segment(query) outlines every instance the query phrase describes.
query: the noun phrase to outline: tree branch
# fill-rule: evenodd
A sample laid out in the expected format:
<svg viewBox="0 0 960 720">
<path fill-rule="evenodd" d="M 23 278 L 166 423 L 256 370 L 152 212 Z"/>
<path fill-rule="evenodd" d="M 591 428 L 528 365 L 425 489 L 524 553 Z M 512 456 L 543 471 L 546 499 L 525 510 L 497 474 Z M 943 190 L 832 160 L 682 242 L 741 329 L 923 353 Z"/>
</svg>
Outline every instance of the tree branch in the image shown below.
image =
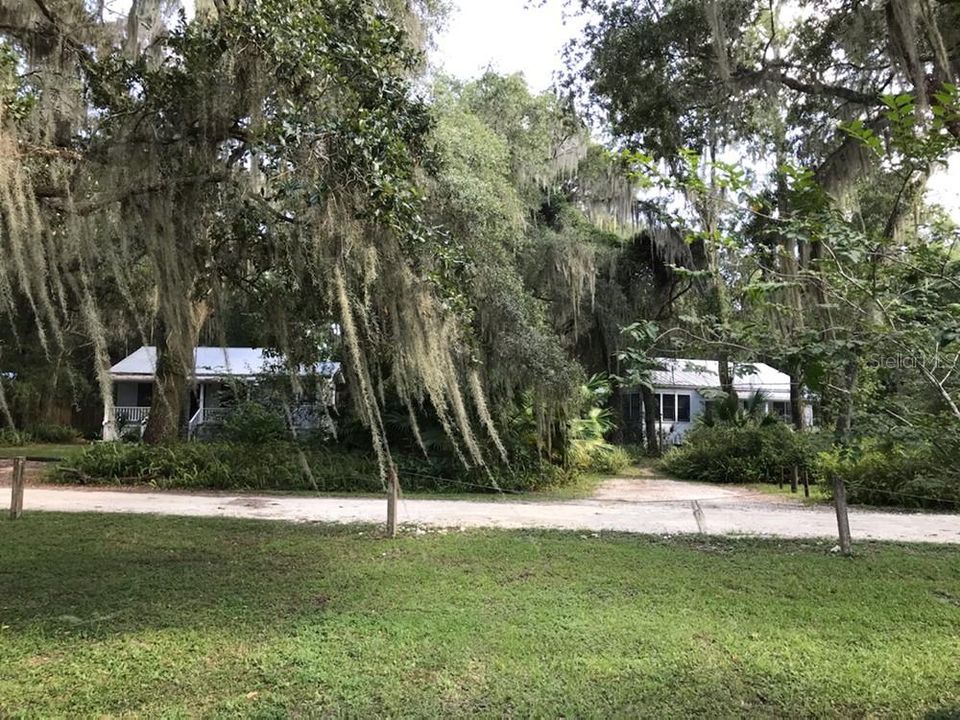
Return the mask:
<svg viewBox="0 0 960 720">
<path fill-rule="evenodd" d="M 114 192 L 104 192 L 83 201 L 68 203 L 58 197 L 48 197 L 44 198 L 49 205 L 64 212 L 85 215 L 89 214 L 109 205 L 120 202 L 135 196 L 157 192 L 178 186 L 195 185 L 223 181 L 227 176 L 226 172 L 171 178 L 141 185 L 129 186 Z"/>
</svg>

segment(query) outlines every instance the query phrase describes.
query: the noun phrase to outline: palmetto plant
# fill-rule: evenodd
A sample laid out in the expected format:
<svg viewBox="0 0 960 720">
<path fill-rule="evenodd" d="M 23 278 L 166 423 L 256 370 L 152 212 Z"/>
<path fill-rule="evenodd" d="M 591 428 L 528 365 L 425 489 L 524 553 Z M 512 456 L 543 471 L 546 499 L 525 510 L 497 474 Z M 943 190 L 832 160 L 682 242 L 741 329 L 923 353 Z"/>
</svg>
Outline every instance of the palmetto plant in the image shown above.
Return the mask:
<svg viewBox="0 0 960 720">
<path fill-rule="evenodd" d="M 701 423 L 708 426 L 722 424 L 743 427 L 749 424 L 764 426 L 777 422 L 777 418 L 766 413 L 766 403 L 769 397 L 763 390 L 757 390 L 747 399 L 745 404 L 734 404 L 726 394 L 719 395 L 716 400 L 708 404 L 706 412 L 701 416 Z"/>
</svg>

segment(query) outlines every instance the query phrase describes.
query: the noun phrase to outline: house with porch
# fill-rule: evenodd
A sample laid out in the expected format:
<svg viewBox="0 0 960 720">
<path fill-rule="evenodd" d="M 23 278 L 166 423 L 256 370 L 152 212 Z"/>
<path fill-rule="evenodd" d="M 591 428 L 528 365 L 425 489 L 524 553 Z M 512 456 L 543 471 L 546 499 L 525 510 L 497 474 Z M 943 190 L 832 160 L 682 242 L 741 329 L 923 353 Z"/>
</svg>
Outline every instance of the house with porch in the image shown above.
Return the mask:
<svg viewBox="0 0 960 720">
<path fill-rule="evenodd" d="M 271 378 L 282 377 L 286 371 L 277 356 L 261 348 L 243 347 L 214 347 L 200 346 L 194 350 L 194 370 L 190 395 L 188 437 L 195 437 L 211 426 L 221 423 L 237 401 L 256 395 L 254 389 Z M 153 395 L 156 365 L 156 347 L 143 346 L 111 367 L 110 374 L 113 381 L 115 414 L 113 426 L 104 418 L 104 440 L 113 428 L 122 433 L 132 428 L 141 433 L 148 417 Z M 302 368 L 298 371 L 302 377 L 312 376 L 322 381 L 314 384 L 314 392 L 299 398 L 296 403 L 283 409 L 295 429 L 315 429 L 329 416 L 328 408 L 336 405 L 338 389 L 342 382 L 340 362 L 321 362 L 312 367 Z"/>
<path fill-rule="evenodd" d="M 681 444 L 684 435 L 721 392 L 717 360 L 656 358 L 659 368 L 651 372 L 658 431 L 663 444 Z M 789 376 L 764 363 L 747 363 L 731 362 L 735 391 L 744 407 L 759 390 L 763 395 L 766 413 L 778 416 L 789 422 L 791 415 Z M 622 417 L 627 428 L 642 429 L 644 422 L 644 410 L 640 389 L 633 389 L 622 394 Z M 804 426 L 813 425 L 812 407 L 805 403 L 803 408 Z"/>
</svg>

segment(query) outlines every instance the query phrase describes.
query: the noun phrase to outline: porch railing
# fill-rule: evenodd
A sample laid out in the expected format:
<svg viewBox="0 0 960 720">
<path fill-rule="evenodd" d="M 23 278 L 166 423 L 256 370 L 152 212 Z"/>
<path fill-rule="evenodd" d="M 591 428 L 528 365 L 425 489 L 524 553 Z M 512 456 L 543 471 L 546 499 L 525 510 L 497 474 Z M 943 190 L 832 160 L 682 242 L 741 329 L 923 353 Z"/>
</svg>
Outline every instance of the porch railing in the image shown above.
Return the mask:
<svg viewBox="0 0 960 720">
<path fill-rule="evenodd" d="M 320 427 L 326 414 L 321 406 L 312 404 L 290 406 L 287 421 L 298 430 Z M 188 427 L 188 437 L 195 437 L 197 430 L 202 426 L 220 425 L 235 409 L 228 407 L 199 408 L 189 420 Z M 141 432 L 149 415 L 150 408 L 145 406 L 115 406 L 115 415 L 118 426 L 125 427 L 140 426 Z"/>
<path fill-rule="evenodd" d="M 141 424 L 146 420 L 149 414 L 150 407 L 140 406 L 115 406 L 115 413 L 117 422 L 123 424 Z"/>
</svg>

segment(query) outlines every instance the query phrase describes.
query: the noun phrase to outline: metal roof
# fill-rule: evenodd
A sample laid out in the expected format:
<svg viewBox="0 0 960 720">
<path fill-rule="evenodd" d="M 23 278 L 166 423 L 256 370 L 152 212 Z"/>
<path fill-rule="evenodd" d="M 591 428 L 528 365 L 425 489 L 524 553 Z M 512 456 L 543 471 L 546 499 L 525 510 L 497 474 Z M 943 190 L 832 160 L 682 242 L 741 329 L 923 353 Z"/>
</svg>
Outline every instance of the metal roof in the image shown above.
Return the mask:
<svg viewBox="0 0 960 720">
<path fill-rule="evenodd" d="M 697 389 L 720 388 L 717 360 L 669 358 L 656 358 L 662 369 L 652 371 L 652 383 L 654 387 L 680 387 Z M 789 376 L 764 363 L 744 363 L 731 361 L 731 366 L 734 377 L 734 386 L 739 396 L 748 397 L 758 390 L 763 391 L 771 400 L 789 399 L 790 381 Z"/>
<path fill-rule="evenodd" d="M 281 363 L 281 359 L 261 348 L 241 347 L 212 347 L 200 346 L 195 349 L 195 377 L 203 378 L 249 377 L 285 371 Z M 153 378 L 156 366 L 156 348 L 152 346 L 144 346 L 111 367 L 110 374 L 115 379 L 122 379 L 129 376 Z M 303 374 L 315 373 L 327 377 L 334 377 L 340 370 L 340 362 L 321 362 L 312 368 L 304 369 Z"/>
</svg>

